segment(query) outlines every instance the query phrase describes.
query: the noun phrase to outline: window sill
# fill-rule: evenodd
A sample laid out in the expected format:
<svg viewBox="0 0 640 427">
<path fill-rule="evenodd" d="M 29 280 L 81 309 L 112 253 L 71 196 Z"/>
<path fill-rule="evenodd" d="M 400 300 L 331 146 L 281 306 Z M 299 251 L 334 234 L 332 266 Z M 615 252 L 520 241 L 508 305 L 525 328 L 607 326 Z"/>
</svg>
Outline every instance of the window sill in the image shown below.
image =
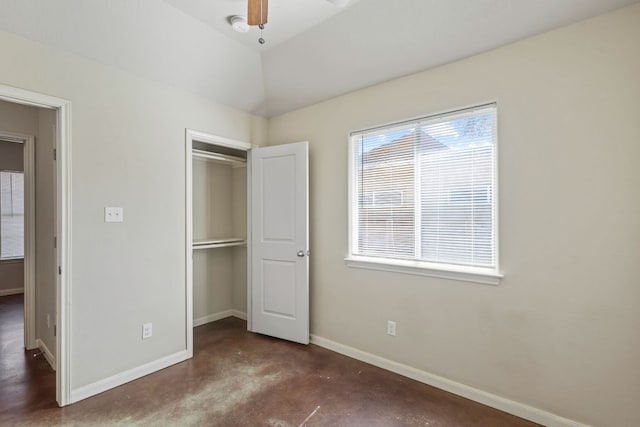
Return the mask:
<svg viewBox="0 0 640 427">
<path fill-rule="evenodd" d="M 8 258 L 0 259 L 0 264 L 4 264 L 21 263 L 25 260 L 24 259 L 23 257 L 18 257 L 20 258 Z"/>
<path fill-rule="evenodd" d="M 436 267 L 432 267 L 433 264 L 415 261 L 382 259 L 368 257 L 353 256 L 345 258 L 347 267 L 402 273 L 426 276 L 491 285 L 498 285 L 503 275 L 481 269 L 457 266 L 452 265 L 448 268 L 440 266 Z"/>
</svg>

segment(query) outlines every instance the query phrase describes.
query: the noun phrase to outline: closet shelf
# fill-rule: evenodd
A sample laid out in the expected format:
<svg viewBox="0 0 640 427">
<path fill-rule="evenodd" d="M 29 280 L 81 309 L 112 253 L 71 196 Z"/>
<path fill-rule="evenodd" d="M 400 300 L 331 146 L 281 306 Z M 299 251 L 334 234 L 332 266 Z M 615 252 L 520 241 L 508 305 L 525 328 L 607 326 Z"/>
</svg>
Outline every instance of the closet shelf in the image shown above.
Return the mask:
<svg viewBox="0 0 640 427">
<path fill-rule="evenodd" d="M 192 247 L 194 250 L 201 249 L 219 248 L 226 247 L 238 246 L 242 246 L 246 245 L 246 240 L 242 238 L 229 237 L 231 238 L 223 238 L 204 240 L 198 241 L 194 241 Z"/>
<path fill-rule="evenodd" d="M 220 163 L 229 164 L 235 167 L 245 167 L 247 162 L 246 159 L 240 157 L 205 151 L 203 150 L 193 149 L 192 154 L 194 158 L 203 159 Z"/>
</svg>

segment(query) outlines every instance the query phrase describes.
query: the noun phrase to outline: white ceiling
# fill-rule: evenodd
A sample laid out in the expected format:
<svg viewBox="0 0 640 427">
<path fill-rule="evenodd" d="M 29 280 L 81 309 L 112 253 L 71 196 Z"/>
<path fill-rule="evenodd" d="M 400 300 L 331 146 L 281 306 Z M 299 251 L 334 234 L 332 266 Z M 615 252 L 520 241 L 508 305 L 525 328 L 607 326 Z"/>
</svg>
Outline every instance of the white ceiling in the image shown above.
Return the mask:
<svg viewBox="0 0 640 427">
<path fill-rule="evenodd" d="M 365 87 L 472 55 L 636 2 L 632 0 L 361 0 L 340 9 L 323 0 L 270 0 L 269 21 L 263 35 L 268 42 L 262 47 L 257 44 L 257 29 L 243 35 L 232 33 L 226 21 L 228 14 L 244 13 L 246 0 L 0 0 L 0 29 L 157 81 L 174 86 L 238 109 L 270 117 Z"/>
<path fill-rule="evenodd" d="M 171 5 L 206 24 L 212 28 L 244 44 L 257 52 L 265 51 L 319 24 L 329 18 L 341 12 L 344 8 L 338 7 L 327 0 L 270 0 L 268 4 L 268 21 L 263 32 L 263 37 L 267 42 L 259 45 L 260 30 L 255 26 L 247 33 L 238 33 L 232 30 L 228 18 L 233 15 L 247 16 L 247 0 L 163 0 Z M 351 6 L 359 0 L 349 0 L 345 8 Z"/>
</svg>

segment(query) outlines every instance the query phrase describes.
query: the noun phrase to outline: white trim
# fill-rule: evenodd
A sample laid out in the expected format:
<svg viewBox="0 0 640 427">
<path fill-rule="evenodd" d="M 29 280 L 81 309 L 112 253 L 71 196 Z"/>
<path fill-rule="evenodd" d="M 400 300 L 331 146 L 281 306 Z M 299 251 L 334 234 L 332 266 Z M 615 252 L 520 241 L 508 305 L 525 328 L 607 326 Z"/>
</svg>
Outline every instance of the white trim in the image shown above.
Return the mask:
<svg viewBox="0 0 640 427">
<path fill-rule="evenodd" d="M 231 309 L 232 315 L 232 316 L 246 321 L 247 319 L 247 313 L 243 312 L 242 311 L 233 309 L 232 311 Z"/>
<path fill-rule="evenodd" d="M 353 195 L 356 194 L 353 183 L 358 181 L 353 178 L 356 172 L 356 168 L 354 168 L 354 156 L 353 149 L 354 145 L 350 134 L 347 137 L 347 158 L 348 164 L 347 201 L 347 253 L 352 254 L 358 249 L 353 246 L 357 242 L 357 238 L 353 224 L 352 217 L 359 215 L 358 205 L 354 203 Z"/>
<path fill-rule="evenodd" d="M 33 349 L 37 347 L 36 338 L 36 327 L 35 314 L 36 310 L 35 293 L 35 265 L 36 261 L 35 222 L 35 157 L 34 136 L 4 131 L 0 130 L 0 139 L 9 142 L 23 144 L 23 167 L 24 185 L 24 253 L 23 258 L 15 260 L 23 262 L 24 318 L 24 348 Z"/>
<path fill-rule="evenodd" d="M 0 99 L 10 102 L 44 108 L 57 110 L 56 141 L 57 158 L 56 165 L 56 234 L 58 239 L 57 258 L 61 273 L 56 276 L 56 322 L 57 328 L 56 347 L 57 351 L 56 364 L 56 400 L 61 407 L 70 403 L 71 369 L 71 344 L 70 340 L 71 332 L 70 304 L 71 298 L 71 233 L 72 229 L 71 208 L 72 204 L 71 195 L 71 103 L 67 100 L 31 91 L 0 84 Z"/>
<path fill-rule="evenodd" d="M 13 103 L 30 106 L 51 109 L 56 109 L 69 102 L 63 99 L 40 93 L 0 84 L 0 99 Z"/>
<path fill-rule="evenodd" d="M 247 331 L 253 331 L 252 304 L 252 285 L 253 281 L 252 268 L 252 243 L 253 239 L 252 232 L 252 196 L 252 152 L 250 149 L 247 154 L 247 174 L 246 178 L 247 186 L 246 202 L 247 210 L 247 231 L 246 248 L 247 264 L 246 268 L 247 276 L 247 311 L 244 318 L 247 322 Z"/>
<path fill-rule="evenodd" d="M 479 110 L 485 109 L 498 103 L 496 99 L 476 104 L 472 104 L 462 107 L 453 107 L 435 112 L 431 114 L 406 118 L 369 127 L 349 132 L 348 136 L 352 136 L 361 135 L 366 133 L 399 127 L 416 122 L 426 122 L 434 120 L 438 120 L 451 114 L 462 116 L 472 115 Z"/>
<path fill-rule="evenodd" d="M 4 289 L 0 289 L 0 297 L 5 296 L 20 294 L 23 294 L 24 292 L 24 288 L 22 287 L 18 288 Z"/>
<path fill-rule="evenodd" d="M 187 141 L 191 142 L 195 141 L 215 145 L 222 146 L 235 149 L 247 151 L 254 147 L 252 144 L 242 141 L 214 135 L 208 133 L 190 129 L 186 129 L 186 133 Z"/>
<path fill-rule="evenodd" d="M 24 261 L 24 255 L 23 257 L 9 258 L 0 259 L 0 265 L 11 264 L 19 263 L 23 263 Z"/>
<path fill-rule="evenodd" d="M 416 368 L 393 361 L 316 335 L 311 335 L 311 343 L 375 366 L 463 397 L 522 418 L 550 427 L 589 427 L 586 425 L 543 410 L 493 394 Z"/>
<path fill-rule="evenodd" d="M 233 309 L 227 310 L 200 317 L 193 320 L 193 327 L 197 327 L 205 324 L 213 322 L 230 317 L 235 317 L 246 321 L 246 313 Z"/>
<path fill-rule="evenodd" d="M 26 136 L 23 154 L 25 186 L 25 213 L 24 236 L 25 241 L 24 266 L 24 277 L 25 299 L 24 310 L 25 346 L 29 349 L 33 348 L 37 346 L 36 337 L 36 230 L 36 220 L 35 155 L 34 136 Z"/>
<path fill-rule="evenodd" d="M 500 218 L 499 214 L 500 210 L 500 193 L 499 172 L 500 168 L 499 147 L 499 132 L 498 125 L 499 119 L 498 104 L 497 100 L 494 101 L 495 109 L 495 117 L 493 133 L 494 137 L 494 160 L 493 164 L 494 170 L 494 183 L 492 197 L 492 201 L 494 208 L 494 228 L 495 238 L 494 236 L 495 252 L 496 270 L 504 273 L 501 265 L 502 259 L 500 255 Z"/>
<path fill-rule="evenodd" d="M 56 366 L 55 357 L 43 341 L 39 338 L 36 341 L 37 346 L 42 352 L 45 358 L 51 367 L 54 371 L 56 370 Z"/>
<path fill-rule="evenodd" d="M 186 128 L 185 133 L 185 249 L 186 270 L 185 279 L 186 317 L 186 348 L 187 358 L 193 357 L 193 327 L 200 325 L 196 322 L 203 321 L 201 324 L 220 319 L 216 317 L 219 313 L 199 318 L 195 320 L 193 318 L 193 193 L 193 184 L 192 180 L 193 162 L 193 141 L 197 142 L 226 147 L 249 152 L 253 146 L 249 143 L 206 133 Z M 228 310 L 229 314 L 226 317 L 232 316 L 231 310 Z"/>
<path fill-rule="evenodd" d="M 185 298 L 186 332 L 185 346 L 188 358 L 193 358 L 193 330 L 194 326 L 193 311 L 193 193 L 192 185 L 193 173 L 193 158 L 192 154 L 193 136 L 192 131 L 186 128 L 185 143 L 185 244 L 185 260 L 186 264 L 185 281 Z"/>
<path fill-rule="evenodd" d="M 220 320 L 229 317 L 233 317 L 233 310 L 226 310 L 224 311 L 215 313 L 197 318 L 193 320 L 193 327 L 197 327 L 202 325 Z"/>
<path fill-rule="evenodd" d="M 476 269 L 452 266 L 452 269 L 433 268 L 419 261 L 382 259 L 367 257 L 353 256 L 344 259 L 348 267 L 349 267 L 391 272 L 405 273 L 409 274 L 470 282 L 491 285 L 498 285 L 503 275 L 496 273 L 480 271 Z"/>
<path fill-rule="evenodd" d="M 74 403 L 124 384 L 155 372 L 173 365 L 184 361 L 188 359 L 186 349 L 178 352 L 117 374 L 112 376 L 72 390 L 69 403 Z"/>
<path fill-rule="evenodd" d="M 347 137 L 348 157 L 347 213 L 348 217 L 347 226 L 347 255 L 345 259 L 347 266 L 351 267 L 383 271 L 403 273 L 470 282 L 491 285 L 498 285 L 503 277 L 500 266 L 499 182 L 498 105 L 497 99 L 482 103 L 438 112 L 430 115 L 407 119 L 350 132 Z M 404 127 L 412 123 L 418 123 L 422 126 L 432 121 L 438 121 L 447 116 L 454 115 L 458 118 L 470 116 L 484 110 L 494 112 L 493 144 L 494 154 L 492 163 L 494 184 L 493 188 L 492 201 L 494 212 L 494 226 L 495 268 L 470 267 L 409 260 L 396 260 L 388 258 L 378 258 L 356 255 L 358 242 L 357 230 L 354 226 L 354 218 L 358 218 L 358 203 L 354 201 L 357 170 L 354 164 L 354 152 L 355 140 L 370 132 Z M 419 215 L 416 215 L 416 234 L 419 230 Z M 421 243 L 418 239 L 416 246 Z"/>
<path fill-rule="evenodd" d="M 57 154 L 56 167 L 56 211 L 57 259 L 61 272 L 57 277 L 57 307 L 56 320 L 57 330 L 56 359 L 57 387 L 56 398 L 59 405 L 64 406 L 71 403 L 72 356 L 71 351 L 71 327 L 73 323 L 71 315 L 72 285 L 71 275 L 72 267 L 72 170 L 71 103 L 60 99 L 57 117 L 56 136 L 56 150 Z"/>
</svg>

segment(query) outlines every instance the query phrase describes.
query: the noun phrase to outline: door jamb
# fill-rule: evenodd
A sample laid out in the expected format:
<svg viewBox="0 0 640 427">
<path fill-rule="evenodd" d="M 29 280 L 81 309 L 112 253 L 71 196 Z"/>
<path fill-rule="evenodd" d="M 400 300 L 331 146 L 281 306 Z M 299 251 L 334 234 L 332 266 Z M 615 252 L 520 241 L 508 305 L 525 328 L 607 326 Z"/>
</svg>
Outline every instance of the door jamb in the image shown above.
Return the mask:
<svg viewBox="0 0 640 427">
<path fill-rule="evenodd" d="M 186 349 L 188 358 L 193 358 L 193 252 L 192 248 L 193 242 L 193 197 L 192 193 L 193 189 L 192 175 L 193 171 L 193 158 L 192 154 L 193 142 L 205 143 L 207 144 L 227 147 L 247 151 L 250 155 L 250 150 L 253 146 L 249 143 L 210 134 L 190 129 L 186 129 L 185 136 L 185 181 L 186 185 L 185 192 L 185 264 L 186 268 L 185 281 L 186 315 L 185 323 L 186 325 Z M 247 282 L 250 283 L 251 273 L 249 266 L 251 265 L 248 258 L 247 267 Z M 248 233 L 247 242 L 249 242 L 250 231 L 250 220 L 247 221 Z M 250 311 L 248 307 L 247 311 L 248 323 L 250 320 Z M 247 247 L 247 256 L 249 257 L 250 251 Z M 247 206 L 250 216 L 250 203 Z M 249 196 L 249 187 L 247 192 Z M 247 167 L 247 171 L 251 168 Z"/>
<path fill-rule="evenodd" d="M 56 277 L 56 323 L 57 327 L 56 346 L 56 400 L 61 407 L 71 403 L 70 395 L 71 387 L 71 315 L 70 311 L 71 291 L 71 230 L 72 226 L 71 211 L 71 101 L 36 92 L 0 84 L 0 100 L 26 105 L 56 110 L 56 211 L 57 259 L 58 273 Z"/>
<path fill-rule="evenodd" d="M 36 348 L 35 308 L 35 183 L 34 136 L 4 131 L 0 131 L 0 140 L 23 145 L 24 203 L 24 229 L 25 251 L 23 260 L 24 266 L 24 278 L 23 282 L 24 294 L 24 347 L 29 350 Z"/>
</svg>

